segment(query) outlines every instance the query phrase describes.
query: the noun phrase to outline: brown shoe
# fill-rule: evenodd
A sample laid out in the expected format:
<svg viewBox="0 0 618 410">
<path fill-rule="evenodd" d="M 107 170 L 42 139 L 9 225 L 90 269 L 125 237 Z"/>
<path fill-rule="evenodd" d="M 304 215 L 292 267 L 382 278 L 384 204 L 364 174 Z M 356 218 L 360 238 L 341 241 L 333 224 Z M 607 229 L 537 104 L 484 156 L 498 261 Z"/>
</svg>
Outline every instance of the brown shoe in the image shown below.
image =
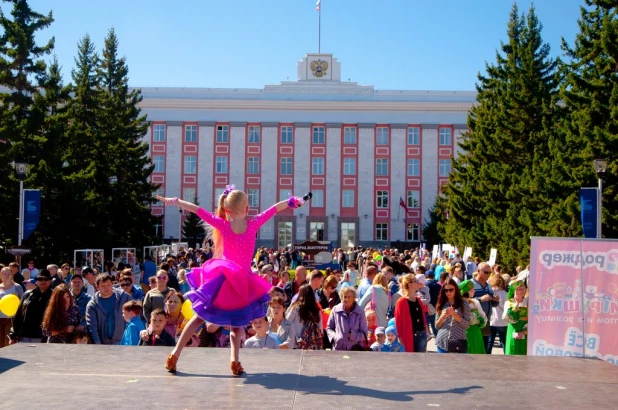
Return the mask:
<svg viewBox="0 0 618 410">
<path fill-rule="evenodd" d="M 175 373 L 176 371 L 176 367 L 178 359 L 178 357 L 174 355 L 170 354 L 167 358 L 166 362 L 165 367 L 170 373 Z"/>
<path fill-rule="evenodd" d="M 243 372 L 244 374 L 244 370 L 240 362 L 236 361 L 232 361 L 230 365 L 232 373 L 232 374 L 237 376 L 242 374 Z"/>
</svg>

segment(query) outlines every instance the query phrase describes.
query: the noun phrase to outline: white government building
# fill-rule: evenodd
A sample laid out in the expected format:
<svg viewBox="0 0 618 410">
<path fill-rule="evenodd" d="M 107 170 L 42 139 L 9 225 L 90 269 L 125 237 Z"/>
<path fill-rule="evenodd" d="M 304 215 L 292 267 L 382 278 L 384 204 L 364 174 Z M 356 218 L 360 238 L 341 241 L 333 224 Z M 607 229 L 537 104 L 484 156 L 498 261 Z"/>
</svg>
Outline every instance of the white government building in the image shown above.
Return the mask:
<svg viewBox="0 0 618 410">
<path fill-rule="evenodd" d="M 229 183 L 248 193 L 252 215 L 287 197 L 291 193 L 302 196 L 308 191 L 313 191 L 313 199 L 303 208 L 281 212 L 262 227 L 258 237 L 258 246 L 281 247 L 311 239 L 329 241 L 344 248 L 354 245 L 390 246 L 392 242 L 409 242 L 409 246 L 417 246 L 422 239 L 421 227 L 435 201 L 440 186 L 446 182 L 451 168 L 451 158 L 458 154 L 457 141 L 465 131 L 468 112 L 475 102 L 476 93 L 469 91 L 434 91 L 380 90 L 341 80 L 341 63 L 331 54 L 307 54 L 298 64 L 298 79 L 258 89 L 168 88 L 142 88 L 143 100 L 140 105 L 150 121 L 149 131 L 145 138 L 150 146 L 150 155 L 155 166 L 152 182 L 160 185 L 159 194 L 169 197 L 179 197 L 191 201 L 197 196 L 199 205 L 213 211 L 218 197 Z M 175 209 L 156 204 L 152 208 L 153 214 L 164 216 L 162 225 L 155 228 L 166 240 L 178 238 L 182 215 Z M 400 205 L 401 197 L 408 210 Z"/>
</svg>

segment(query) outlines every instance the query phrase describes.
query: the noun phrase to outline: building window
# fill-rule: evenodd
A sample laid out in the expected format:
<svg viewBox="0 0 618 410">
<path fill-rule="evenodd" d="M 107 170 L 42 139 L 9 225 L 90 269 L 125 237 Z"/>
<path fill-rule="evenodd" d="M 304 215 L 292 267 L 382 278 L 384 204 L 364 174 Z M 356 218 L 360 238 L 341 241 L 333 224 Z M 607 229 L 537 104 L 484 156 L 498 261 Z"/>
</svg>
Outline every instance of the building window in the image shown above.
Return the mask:
<svg viewBox="0 0 618 410">
<path fill-rule="evenodd" d="M 325 223 L 323 222 L 310 222 L 309 226 L 310 232 L 310 236 L 309 236 L 311 241 L 324 241 L 325 227 Z"/>
<path fill-rule="evenodd" d="M 407 241 L 420 241 L 420 229 L 419 224 L 407 224 Z"/>
<path fill-rule="evenodd" d="M 324 158 L 320 157 L 318 157 L 312 159 L 312 174 L 315 175 L 324 175 Z"/>
<path fill-rule="evenodd" d="M 313 136 L 312 141 L 313 139 L 313 144 L 324 144 L 325 142 L 325 127 L 321 126 L 317 126 L 319 127 L 313 127 Z"/>
<path fill-rule="evenodd" d="M 376 226 L 376 240 L 381 241 L 387 241 L 388 239 L 388 224 L 386 223 L 377 223 Z"/>
<path fill-rule="evenodd" d="M 166 138 L 166 125 L 164 124 L 155 124 L 153 128 L 153 141 L 156 142 L 164 142 Z"/>
<path fill-rule="evenodd" d="M 356 224 L 354 223 L 345 222 L 341 224 L 341 246 L 344 250 L 355 246 L 356 242 Z M 351 284 L 354 285 L 356 284 Z"/>
<path fill-rule="evenodd" d="M 283 175 L 292 175 L 292 158 L 290 157 L 284 157 L 286 158 L 281 158 L 280 167 L 280 174 Z"/>
<path fill-rule="evenodd" d="M 187 156 L 185 157 L 184 166 L 184 173 L 187 174 L 195 174 L 196 172 L 196 157 L 194 156 Z"/>
<path fill-rule="evenodd" d="M 162 229 L 163 227 L 163 225 L 159 223 L 153 225 L 154 229 L 155 236 L 160 237 L 163 235 Z"/>
<path fill-rule="evenodd" d="M 284 144 L 292 144 L 293 142 L 293 127 L 291 126 L 285 126 L 281 127 L 281 143 Z"/>
<path fill-rule="evenodd" d="M 407 204 L 408 208 L 420 208 L 420 191 L 416 190 L 410 190 L 408 191 L 407 192 Z"/>
<path fill-rule="evenodd" d="M 292 238 L 293 222 L 278 222 L 278 241 L 277 241 L 279 249 L 287 247 L 292 245 Z"/>
<path fill-rule="evenodd" d="M 440 138 L 439 136 L 440 141 L 440 145 L 445 145 L 450 146 L 451 144 L 451 129 L 449 128 L 440 128 Z"/>
<path fill-rule="evenodd" d="M 283 201 L 288 200 L 292 193 L 293 192 L 289 189 L 280 189 L 279 194 L 279 201 Z"/>
<path fill-rule="evenodd" d="M 440 159 L 439 162 L 439 173 L 440 177 L 448 177 L 450 173 L 451 169 L 451 160 L 449 159 Z"/>
<path fill-rule="evenodd" d="M 197 140 L 197 126 L 195 125 L 188 125 L 186 126 L 185 127 L 185 142 L 196 142 Z"/>
<path fill-rule="evenodd" d="M 378 127 L 376 133 L 376 145 L 388 145 L 389 143 L 389 128 L 387 127 Z"/>
<path fill-rule="evenodd" d="M 354 158 L 345 158 L 344 161 L 344 169 L 343 171 L 344 175 L 356 175 L 356 159 Z"/>
<path fill-rule="evenodd" d="M 260 127 L 258 126 L 249 126 L 248 129 L 248 143 L 259 143 L 260 141 Z"/>
<path fill-rule="evenodd" d="M 252 188 L 248 188 L 247 191 L 248 199 L 248 203 L 249 207 L 258 208 L 259 206 L 259 189 Z"/>
<path fill-rule="evenodd" d="M 409 127 L 407 131 L 407 141 L 408 145 L 419 145 L 420 143 L 420 131 L 418 127 Z"/>
<path fill-rule="evenodd" d="M 347 208 L 352 208 L 355 206 L 354 203 L 354 190 L 343 190 L 342 193 L 342 207 Z"/>
<path fill-rule="evenodd" d="M 161 172 L 161 173 L 165 172 L 165 156 L 161 155 L 154 155 L 153 158 L 154 169 L 153 172 Z"/>
<path fill-rule="evenodd" d="M 216 166 L 215 173 L 222 174 L 227 174 L 228 170 L 228 158 L 225 156 L 217 156 L 216 159 Z"/>
<path fill-rule="evenodd" d="M 376 162 L 376 175 L 379 176 L 388 176 L 388 159 L 377 159 Z"/>
<path fill-rule="evenodd" d="M 313 207 L 324 207 L 324 191 L 322 190 L 312 190 L 313 196 L 309 204 Z"/>
<path fill-rule="evenodd" d="M 163 187 L 159 186 L 161 187 L 157 188 L 153 195 L 154 197 L 159 196 L 164 197 L 164 191 Z M 151 205 L 156 206 L 162 206 L 163 204 L 162 202 L 154 200 L 156 201 Z"/>
<path fill-rule="evenodd" d="M 380 191 L 376 191 L 376 207 L 379 208 L 388 208 L 389 198 L 389 192 L 385 190 L 378 190 Z"/>
<path fill-rule="evenodd" d="M 408 159 L 407 162 L 407 175 L 410 176 L 420 176 L 420 160 L 418 159 Z"/>
<path fill-rule="evenodd" d="M 229 137 L 229 129 L 227 125 L 219 125 L 218 127 L 217 125 L 216 138 L 216 142 L 219 143 L 228 143 Z"/>
<path fill-rule="evenodd" d="M 356 145 L 356 128 L 354 127 L 345 127 L 344 130 L 344 144 Z"/>
<path fill-rule="evenodd" d="M 196 188 L 192 187 L 186 187 L 188 188 L 183 188 L 182 195 L 182 199 L 186 201 L 194 203 L 196 199 Z"/>
<path fill-rule="evenodd" d="M 247 169 L 247 174 L 251 174 L 254 175 L 259 174 L 259 157 L 250 157 L 248 158 Z"/>
</svg>

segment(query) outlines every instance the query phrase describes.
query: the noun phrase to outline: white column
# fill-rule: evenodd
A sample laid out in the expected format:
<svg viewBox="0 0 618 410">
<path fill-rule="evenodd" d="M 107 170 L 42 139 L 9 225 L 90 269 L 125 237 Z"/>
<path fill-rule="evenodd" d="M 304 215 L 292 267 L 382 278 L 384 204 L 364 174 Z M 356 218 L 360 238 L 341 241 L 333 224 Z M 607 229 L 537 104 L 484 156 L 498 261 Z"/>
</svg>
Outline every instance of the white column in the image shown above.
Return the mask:
<svg viewBox="0 0 618 410">
<path fill-rule="evenodd" d="M 310 128 L 306 127 L 295 128 L 294 143 L 294 190 L 297 195 L 303 195 L 310 190 L 310 163 L 311 159 L 310 150 Z M 306 217 L 309 212 L 309 206 L 305 206 L 302 212 L 305 216 L 305 218 L 301 219 L 297 217 L 296 222 L 296 231 L 294 234 L 295 240 L 301 242 L 309 238 L 308 237 Z M 303 230 L 297 230 L 302 225 Z M 299 215 L 298 211 L 294 214 Z"/>
<path fill-rule="evenodd" d="M 245 175 L 246 159 L 245 155 L 246 137 L 246 126 L 233 126 L 230 130 L 230 162 L 229 167 L 230 184 L 235 184 L 237 190 L 244 190 L 245 182 Z"/>
<path fill-rule="evenodd" d="M 396 128 L 391 130 L 390 188 L 390 211 L 391 218 L 390 237 L 390 241 L 405 240 L 405 211 L 400 205 L 400 197 L 406 201 L 406 174 L 407 170 L 406 157 L 406 153 L 407 133 L 406 129 L 400 129 Z"/>
<path fill-rule="evenodd" d="M 359 241 L 373 241 L 374 237 L 374 185 L 375 167 L 374 144 L 374 128 L 359 128 L 359 146 L 358 169 L 358 193 L 359 197 L 354 199 L 358 201 L 359 227 Z M 367 214 L 367 219 L 364 218 Z"/>
<path fill-rule="evenodd" d="M 338 219 L 340 213 L 341 191 L 341 128 L 327 128 L 327 143 L 325 175 L 325 201 L 326 199 L 325 208 L 326 214 L 329 218 L 327 239 L 331 241 L 338 241 Z M 335 218 L 329 217 L 334 214 Z"/>
<path fill-rule="evenodd" d="M 213 200 L 213 186 L 214 130 L 214 126 L 199 126 L 199 134 L 198 163 L 198 170 L 199 174 L 198 179 L 197 193 L 200 206 L 211 211 L 215 211 Z"/>
<path fill-rule="evenodd" d="M 180 190 L 181 184 L 181 170 L 184 165 L 182 162 L 182 126 L 179 125 L 167 126 L 167 143 L 166 147 L 167 151 L 166 160 L 165 193 L 165 197 L 182 197 Z M 174 207 L 165 207 L 164 221 L 165 237 L 177 237 L 180 220 L 178 210 Z"/>
<path fill-rule="evenodd" d="M 422 127 L 422 205 L 422 220 L 428 220 L 430 208 L 434 205 L 438 191 L 438 137 L 437 126 Z"/>
<path fill-rule="evenodd" d="M 262 153 L 260 161 L 261 170 L 260 181 L 260 206 L 261 210 L 265 210 L 266 208 L 279 201 L 277 190 L 277 154 L 276 149 L 277 145 L 278 131 L 277 127 L 264 127 L 262 130 Z M 263 225 L 261 229 L 260 238 L 271 240 L 275 239 L 275 227 L 274 218 L 271 218 L 267 223 Z"/>
</svg>

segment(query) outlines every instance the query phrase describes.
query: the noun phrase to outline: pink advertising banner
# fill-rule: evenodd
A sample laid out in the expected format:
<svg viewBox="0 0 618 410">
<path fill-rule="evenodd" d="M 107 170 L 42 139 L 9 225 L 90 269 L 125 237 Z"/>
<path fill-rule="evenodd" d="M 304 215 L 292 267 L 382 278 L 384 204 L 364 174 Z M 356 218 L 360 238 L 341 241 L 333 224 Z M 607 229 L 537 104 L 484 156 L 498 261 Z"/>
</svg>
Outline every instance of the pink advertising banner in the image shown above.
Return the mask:
<svg viewBox="0 0 618 410">
<path fill-rule="evenodd" d="M 613 364 L 618 364 L 618 241 L 570 238 L 547 238 L 533 237 L 531 243 L 531 268 L 528 282 L 529 290 L 528 355 L 551 356 L 595 357 Z"/>
</svg>

